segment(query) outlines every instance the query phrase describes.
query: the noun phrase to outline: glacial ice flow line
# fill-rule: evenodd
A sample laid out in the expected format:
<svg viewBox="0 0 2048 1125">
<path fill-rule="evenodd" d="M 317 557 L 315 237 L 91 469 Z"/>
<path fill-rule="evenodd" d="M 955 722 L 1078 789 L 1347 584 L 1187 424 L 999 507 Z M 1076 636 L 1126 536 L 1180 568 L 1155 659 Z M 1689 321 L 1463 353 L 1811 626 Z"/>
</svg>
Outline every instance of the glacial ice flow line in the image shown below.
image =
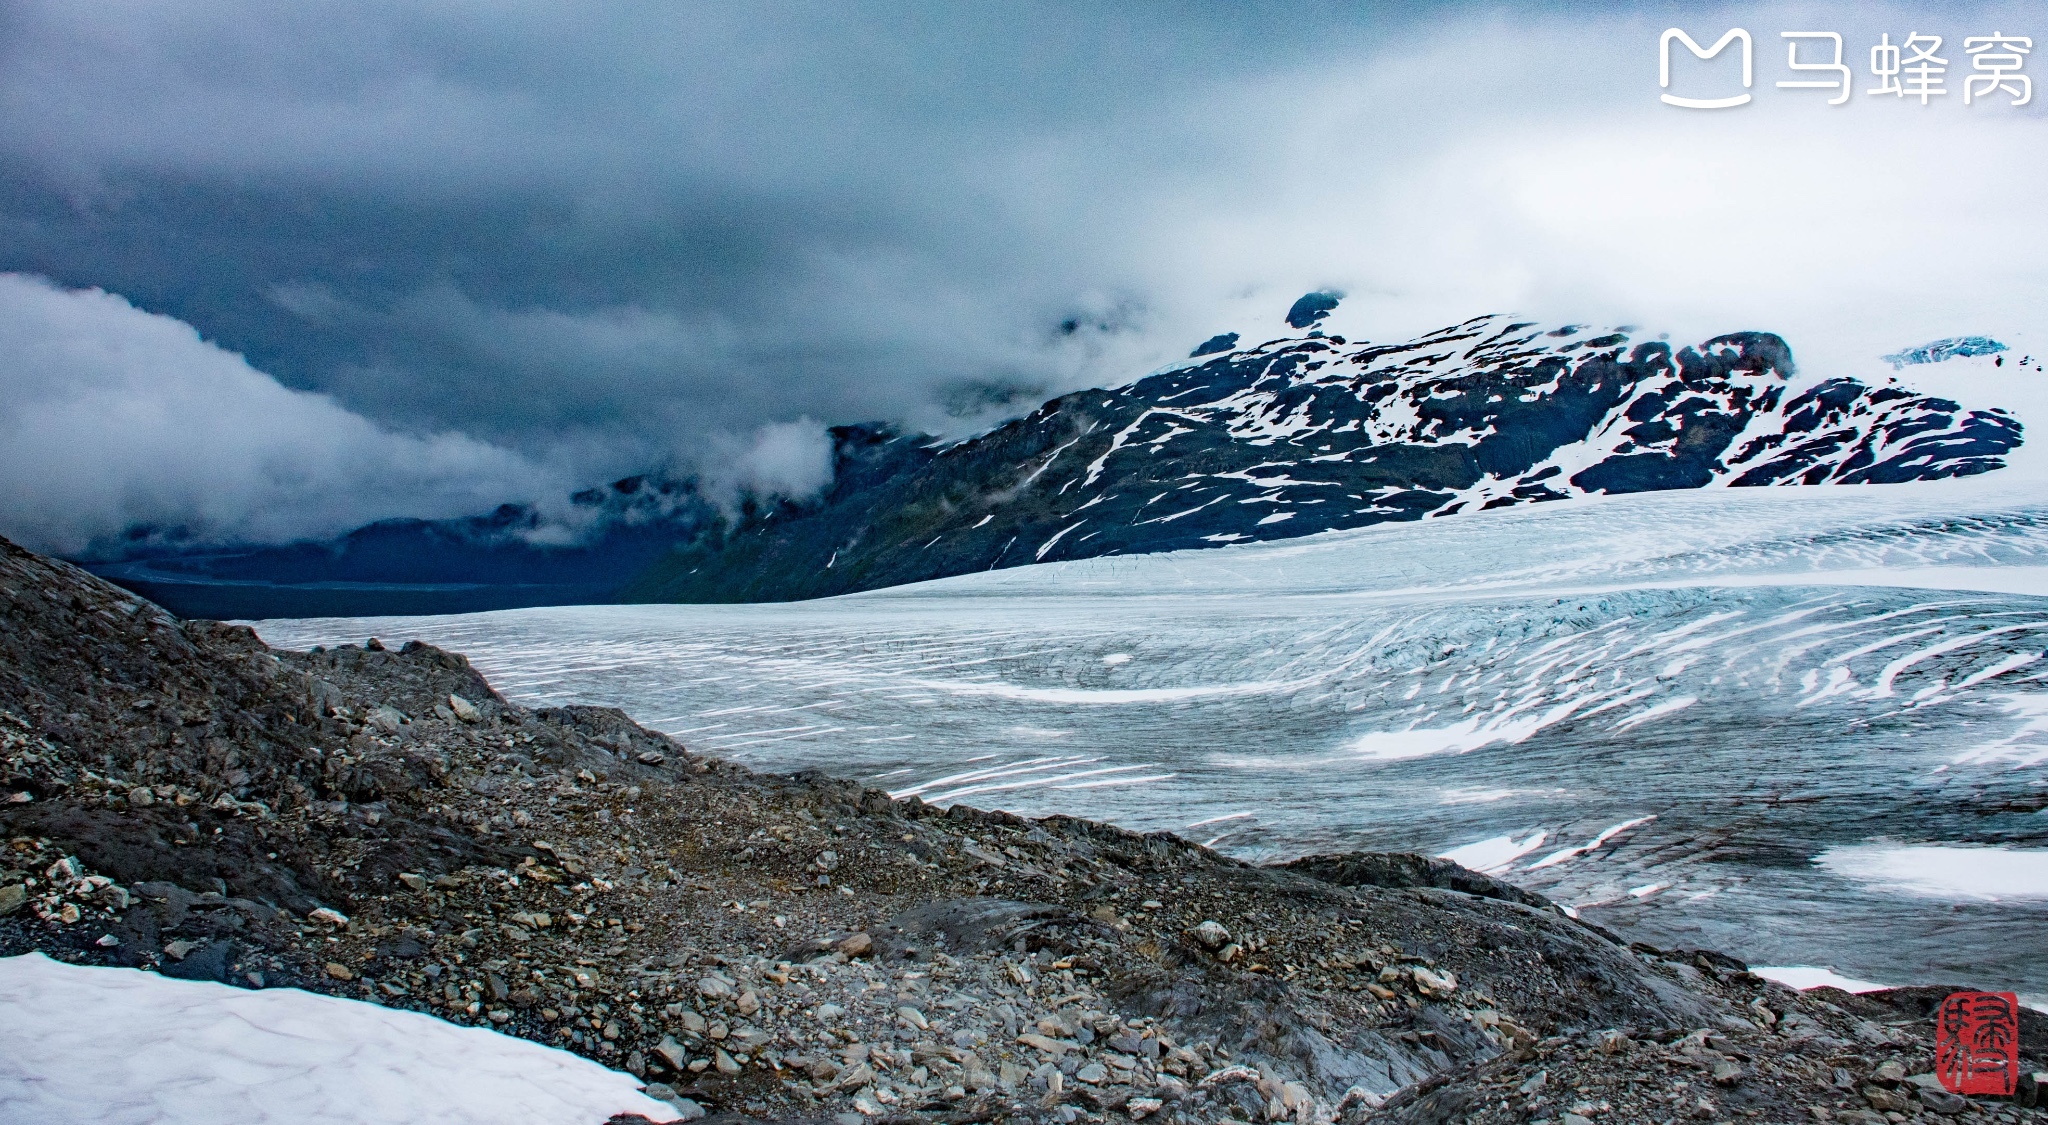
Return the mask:
<svg viewBox="0 0 2048 1125">
<path fill-rule="evenodd" d="M 982 653 L 1014 641 L 1043 644 L 1042 638 L 1005 630 L 1005 633 L 952 635 L 915 644 L 872 651 L 874 645 L 839 650 L 800 652 L 784 658 L 789 663 L 808 666 L 824 655 L 836 659 L 861 658 L 865 667 L 884 673 L 931 667 L 935 660 L 947 665 L 959 662 L 961 653 Z M 1033 649 L 1018 653 L 1009 653 L 965 662 L 976 663 L 1020 655 L 1057 654 L 1058 649 Z"/>
<path fill-rule="evenodd" d="M 1125 773 L 1159 767 L 1155 764 L 1126 765 L 1050 776 L 1032 777 L 1007 782 L 971 785 L 928 795 L 925 799 L 934 804 L 953 800 L 970 795 L 1038 787 L 1059 788 L 1055 783 L 1082 778 Z"/>
<path fill-rule="evenodd" d="M 2009 654 L 2003 659 L 1970 675 L 1955 685 L 1955 691 L 1960 692 L 1985 681 L 2005 674 L 2038 661 L 2046 654 L 2040 653 Z"/>
<path fill-rule="evenodd" d="M 905 789 L 890 793 L 892 799 L 902 800 L 912 796 L 920 796 L 932 790 L 990 778 L 1039 771 L 1103 760 L 1098 757 L 1092 758 L 1069 755 L 1059 755 L 1026 759 L 1000 766 L 948 775 Z M 984 754 L 983 759 L 996 756 Z M 981 759 L 966 759 L 970 762 Z"/>
<path fill-rule="evenodd" d="M 1831 656 L 1823 662 L 1822 667 L 1845 666 L 1855 658 L 1945 631 L 1946 627 L 1953 622 L 1967 619 L 1943 618 L 1931 625 L 1904 633 L 1887 636 L 1859 646 L 1851 650 Z"/>
<path fill-rule="evenodd" d="M 2048 567 L 1983 566 L 1951 567 L 1909 569 L 1817 570 L 1750 575 L 1716 573 L 1683 577 L 1561 585 L 1499 581 L 1367 590 L 1342 590 L 1266 595 L 1268 605 L 1295 598 L 1337 602 L 1394 604 L 1420 602 L 1442 605 L 1496 602 L 1512 598 L 1541 597 L 1564 600 L 1667 591 L 1801 587 L 1946 589 L 2048 598 Z M 1164 601 L 1166 595 L 1146 595 Z"/>
<path fill-rule="evenodd" d="M 1885 698 L 1893 695 L 1892 686 L 1899 674 L 1918 663 L 1938 655 L 1974 644 L 1988 637 L 2017 632 L 2048 629 L 2048 621 L 2006 626 L 1962 636 L 1925 648 L 1892 661 L 1883 668 L 1871 692 L 1873 698 Z"/>
<path fill-rule="evenodd" d="M 1674 654 L 1693 651 L 1710 646 L 1724 644 L 1735 639 L 1803 619 L 1823 610 L 1821 605 L 1781 614 L 1768 620 L 1750 625 L 1724 633 L 1690 639 L 1665 649 L 1667 653 Z"/>
<path fill-rule="evenodd" d="M 1255 818 L 1257 813 L 1250 811 L 1240 811 L 1216 816 L 1182 825 L 1185 830 L 1238 819 Z"/>
<path fill-rule="evenodd" d="M 1175 779 L 1180 774 L 1173 772 L 1169 772 L 1150 776 L 1126 777 L 1070 784 L 1053 784 L 1046 787 L 1055 790 L 1081 790 L 1115 786 L 1127 786 L 1144 784 Z"/>
<path fill-rule="evenodd" d="M 812 732 L 819 729 L 819 724 L 805 724 L 793 727 L 743 730 L 727 735 L 716 735 L 707 737 L 704 741 L 713 741 L 729 738 L 744 738 L 763 735 Z"/>
<path fill-rule="evenodd" d="M 1552 867 L 1593 852 L 1620 833 L 1658 819 L 1655 813 L 1615 825 L 1603 831 L 1585 844 L 1559 850 L 1525 869 L 1531 871 Z"/>
<path fill-rule="evenodd" d="M 2021 721 L 2019 727 L 2004 737 L 1991 742 L 1981 742 L 1959 753 L 1953 760 L 1954 765 L 1989 765 L 1995 762 L 2010 762 L 2010 769 L 2026 769 L 2048 762 L 2048 695 L 2036 693 L 2005 693 L 1995 698 L 2008 715 Z"/>
<path fill-rule="evenodd" d="M 1781 645 L 1771 669 L 1774 674 L 1781 674 L 1791 662 L 1813 651 L 1846 638 L 1829 635 L 1852 630 L 1851 640 L 1879 621 L 1897 616 L 1896 614 L 1884 614 L 1874 618 L 1857 618 L 1811 625 L 1774 637 L 1773 641 Z M 1821 607 L 1825 610 L 1854 609 L 1853 605 L 1830 604 Z"/>
<path fill-rule="evenodd" d="M 832 727 L 820 729 L 806 729 L 799 733 L 785 735 L 773 738 L 758 738 L 746 741 L 733 742 L 722 745 L 720 749 L 726 751 L 737 750 L 745 747 L 803 739 L 819 738 L 825 735 L 845 732 L 847 728 Z"/>
<path fill-rule="evenodd" d="M 1963 684 L 1949 685 L 1945 677 L 1939 677 L 1933 685 L 1921 689 L 1900 706 L 1888 711 L 1879 712 L 1856 719 L 1849 724 L 1851 728 L 1887 719 L 1925 708 L 1960 702 L 1980 702 L 1969 697 Z M 2042 654 L 2018 654 L 1978 674 L 1989 678 L 1993 675 L 2003 675 L 2038 660 Z M 1999 686 L 2011 688 L 2048 681 L 2048 674 L 2037 674 L 2007 681 Z M 1971 686 L 1980 681 L 1973 676 Z M 2017 665 L 2009 665 L 2007 661 L 2016 661 Z"/>
<path fill-rule="evenodd" d="M 912 680 L 917 687 L 966 696 L 979 696 L 1034 702 L 1111 705 L 1137 703 L 1171 702 L 1184 700 L 1253 695 L 1282 694 L 1315 686 L 1319 680 L 1259 681 L 1237 684 L 1211 685 L 1177 688 L 1119 689 L 1036 688 L 991 681 L 946 681 Z"/>
<path fill-rule="evenodd" d="M 1690 636 L 1720 622 L 1745 616 L 1747 612 L 1739 609 L 1712 613 L 1681 626 L 1645 637 L 1637 647 L 1621 654 L 1621 659 L 1627 659 L 1643 654 L 1681 651 L 1679 649 L 1666 647 L 1669 642 Z"/>
<path fill-rule="evenodd" d="M 1685 695 L 1657 704 L 1626 717 L 1613 725 L 1612 729 L 1617 732 L 1624 732 L 1646 723 L 1692 706 L 1699 701 L 1697 696 Z"/>
<path fill-rule="evenodd" d="M 993 663 L 1018 663 L 1037 656 L 1058 657 L 1066 655 L 1066 650 L 1061 648 L 1047 648 L 1002 653 L 967 659 L 956 658 L 938 662 L 927 661 L 916 666 L 912 671 L 921 672 L 947 671 Z M 896 673 L 900 670 L 871 665 L 870 671 Z M 971 651 L 980 651 L 981 646 L 977 646 Z"/>
</svg>

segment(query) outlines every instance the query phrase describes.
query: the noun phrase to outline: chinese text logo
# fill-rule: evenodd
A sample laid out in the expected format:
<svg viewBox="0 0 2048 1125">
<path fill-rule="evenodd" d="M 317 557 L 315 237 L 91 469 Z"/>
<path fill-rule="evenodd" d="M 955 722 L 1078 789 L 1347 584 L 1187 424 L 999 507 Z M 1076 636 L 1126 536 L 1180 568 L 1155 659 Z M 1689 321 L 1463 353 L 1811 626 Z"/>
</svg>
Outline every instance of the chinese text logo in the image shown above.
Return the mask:
<svg viewBox="0 0 2048 1125">
<path fill-rule="evenodd" d="M 1659 78 L 1663 103 L 1690 109 L 1725 109 L 1750 103 L 1754 75 L 1753 42 L 1747 29 L 1733 28 L 1705 48 L 1683 29 L 1666 29 L 1659 39 Z M 1923 108 L 1948 95 L 1949 56 L 1941 54 L 1945 37 L 1913 31 L 1897 44 L 1887 32 L 1868 51 L 1873 83 L 1864 90 L 1865 96 L 1916 100 Z M 2010 106 L 2025 106 L 2032 98 L 2031 78 L 2021 72 L 2032 45 L 2031 37 L 1995 33 L 1962 38 L 1962 47 L 1971 69 L 1962 76 L 1962 103 L 1968 106 L 2002 93 Z M 1774 83 L 1780 89 L 1831 91 L 1827 104 L 1840 107 L 1851 100 L 1855 78 L 1844 58 L 1844 41 L 1840 33 L 1819 31 L 1781 31 L 1787 46 L 1789 70 L 1802 77 Z M 1680 44 L 1702 61 L 1716 57 L 1733 42 L 1741 44 L 1741 92 L 1711 99 L 1670 94 L 1672 43 Z M 1802 58 L 1801 43 L 1808 45 L 1808 53 Z"/>
</svg>

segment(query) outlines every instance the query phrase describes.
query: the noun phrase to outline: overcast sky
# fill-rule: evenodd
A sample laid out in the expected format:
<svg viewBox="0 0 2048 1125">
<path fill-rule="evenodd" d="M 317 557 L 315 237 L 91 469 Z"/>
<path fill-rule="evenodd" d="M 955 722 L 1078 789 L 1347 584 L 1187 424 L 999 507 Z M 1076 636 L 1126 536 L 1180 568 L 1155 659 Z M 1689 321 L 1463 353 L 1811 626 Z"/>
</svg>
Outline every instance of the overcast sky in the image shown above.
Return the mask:
<svg viewBox="0 0 2048 1125">
<path fill-rule="evenodd" d="M 71 552 L 141 522 L 224 540 L 327 534 L 383 515 L 466 515 L 505 500 L 557 503 L 570 489 L 664 464 L 746 487 L 802 492 L 822 482 L 822 425 L 873 418 L 957 437 L 1064 390 L 1130 381 L 1225 329 L 1267 339 L 1296 295 L 1321 287 L 1348 294 L 1333 325 L 1354 336 L 1397 338 L 1488 311 L 1641 326 L 1685 339 L 1748 327 L 1786 334 L 1808 369 L 1856 373 L 1877 354 L 1946 334 L 2028 332 L 2048 297 L 2048 105 L 1961 104 L 1965 34 L 2048 35 L 2039 6 L 1703 5 L 1033 4 L 608 5 L 0 3 L 0 272 L 0 372 L 0 532 Z M 1733 111 L 1680 110 L 1657 102 L 1657 36 L 1675 22 L 1704 42 L 1743 25 L 1756 41 L 1755 102 Z M 1929 106 L 1868 96 L 1870 43 L 1918 31 L 1944 35 L 1950 93 Z M 1789 29 L 1843 32 L 1857 94 L 1837 108 L 1820 92 L 1779 90 Z M 1673 89 L 1700 93 L 1733 75 L 1680 54 Z"/>
</svg>

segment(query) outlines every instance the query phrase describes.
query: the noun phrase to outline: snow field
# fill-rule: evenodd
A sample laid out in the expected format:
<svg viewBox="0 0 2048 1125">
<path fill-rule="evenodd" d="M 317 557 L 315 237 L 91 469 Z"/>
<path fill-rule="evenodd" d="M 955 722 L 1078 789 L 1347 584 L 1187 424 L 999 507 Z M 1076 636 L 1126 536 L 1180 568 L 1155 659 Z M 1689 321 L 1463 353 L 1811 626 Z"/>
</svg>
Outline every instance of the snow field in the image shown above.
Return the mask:
<svg viewBox="0 0 2048 1125">
<path fill-rule="evenodd" d="M 245 990 L 214 983 L 182 981 L 138 970 L 72 966 L 36 953 L 0 960 L 0 1120 L 55 1125 L 287 1125 L 461 1125 L 598 1125 L 617 1113 L 638 1113 L 658 1122 L 676 1120 L 675 1110 L 638 1092 L 638 1080 L 575 1055 L 483 1029 L 457 1026 L 425 1015 L 291 989 Z"/>
</svg>

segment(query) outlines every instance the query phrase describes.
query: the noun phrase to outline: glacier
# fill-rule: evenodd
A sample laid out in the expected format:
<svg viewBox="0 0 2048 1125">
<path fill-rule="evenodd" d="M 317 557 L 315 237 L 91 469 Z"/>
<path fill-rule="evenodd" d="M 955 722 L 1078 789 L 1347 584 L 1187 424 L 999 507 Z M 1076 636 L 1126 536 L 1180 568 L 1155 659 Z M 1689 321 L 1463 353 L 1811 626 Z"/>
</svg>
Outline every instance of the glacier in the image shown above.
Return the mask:
<svg viewBox="0 0 2048 1125">
<path fill-rule="evenodd" d="M 2048 911 L 2037 885 L 2048 827 L 2048 453 L 2024 448 L 1996 473 L 1899 484 L 1704 489 L 1568 499 L 1230 547 L 1053 562 L 793 604 L 562 607 L 425 618 L 337 618 L 258 622 L 263 638 L 283 647 L 419 639 L 468 654 L 503 692 L 526 703 L 609 703 L 697 748 L 767 770 L 825 769 L 933 802 L 1094 817 L 1142 830 L 1168 829 L 1251 861 L 1366 848 L 1447 854 L 1564 902 L 1589 920 L 1660 946 L 1720 948 L 1760 965 L 1826 966 L 1849 979 L 1993 984 L 2048 998 L 2048 967 L 2035 954 Z M 2022 417 L 2045 417 L 2040 388 L 1993 376 L 1990 360 L 1951 360 L 1944 393 L 1978 399 L 1990 387 Z"/>
<path fill-rule="evenodd" d="M 1071 392 L 985 435 L 952 444 L 912 441 L 867 427 L 835 428 L 839 460 L 833 486 L 816 504 L 772 506 L 680 547 L 621 588 L 615 600 L 661 602 L 800 600 L 1022 565 L 1270 540 L 1559 500 L 1672 489 L 1890 483 L 1947 479 L 2001 470 L 2023 445 L 2023 424 L 1999 395 L 1967 402 L 1950 387 L 1989 352 L 1934 351 L 1908 381 L 1872 361 L 1809 371 L 1795 365 L 1790 344 L 1770 332 L 1738 331 L 1688 345 L 1620 329 L 1482 316 L 1402 342 L 1373 343 L 1312 330 L 1166 367 L 1119 389 Z M 1293 319 L 1313 324 L 1334 297 L 1312 293 Z"/>
</svg>

